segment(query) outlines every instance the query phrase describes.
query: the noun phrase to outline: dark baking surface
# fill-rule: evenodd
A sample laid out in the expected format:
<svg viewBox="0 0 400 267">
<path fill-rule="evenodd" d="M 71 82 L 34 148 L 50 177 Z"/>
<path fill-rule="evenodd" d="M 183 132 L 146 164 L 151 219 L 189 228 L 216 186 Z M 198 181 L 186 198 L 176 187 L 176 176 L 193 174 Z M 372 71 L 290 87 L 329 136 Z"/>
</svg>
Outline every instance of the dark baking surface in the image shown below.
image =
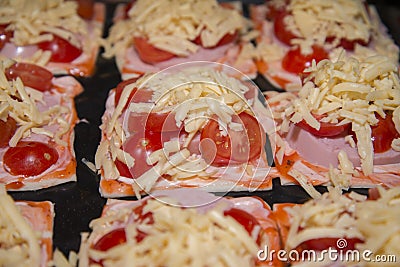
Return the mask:
<svg viewBox="0 0 400 267">
<path fill-rule="evenodd" d="M 69 183 L 33 192 L 11 192 L 12 198 L 20 200 L 33 200 L 38 201 L 49 200 L 55 203 L 54 248 L 58 248 L 67 255 L 71 250 L 78 251 L 80 242 L 80 233 L 89 231 L 89 222 L 100 215 L 106 200 L 100 196 L 98 188 L 99 177 L 83 163 L 82 158 L 94 163 L 94 155 L 100 140 L 100 129 L 101 117 L 105 109 L 105 103 L 109 90 L 115 87 L 121 80 L 113 59 L 107 60 L 99 56 L 94 76 L 87 78 L 78 78 L 85 89 L 83 93 L 75 98 L 78 115 L 81 120 L 75 127 L 75 147 L 77 162 L 77 182 Z M 226 195 L 236 197 L 252 195 L 261 197 L 269 204 L 287 202 L 302 203 L 310 198 L 300 186 L 280 186 L 279 179 L 274 179 L 272 191 L 252 192 L 233 192 Z M 397 1 L 376 1 L 377 7 L 385 24 L 389 27 L 397 43 L 399 44 L 399 11 Z M 107 35 L 113 13 L 117 3 L 113 1 L 103 1 L 107 7 L 107 17 L 103 36 Z M 262 77 L 257 77 L 255 81 L 262 91 L 275 89 Z M 366 194 L 367 189 L 359 189 L 354 191 Z M 248 3 L 252 3 L 256 1 L 244 1 L 245 11 Z M 327 189 L 323 187 L 316 188 L 323 193 Z"/>
</svg>

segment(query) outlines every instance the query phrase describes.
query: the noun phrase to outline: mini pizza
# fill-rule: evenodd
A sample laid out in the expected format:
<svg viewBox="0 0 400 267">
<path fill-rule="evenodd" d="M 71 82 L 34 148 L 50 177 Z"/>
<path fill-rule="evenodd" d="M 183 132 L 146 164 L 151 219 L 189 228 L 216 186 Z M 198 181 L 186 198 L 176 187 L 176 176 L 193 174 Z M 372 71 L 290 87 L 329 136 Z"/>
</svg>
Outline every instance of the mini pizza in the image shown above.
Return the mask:
<svg viewBox="0 0 400 267">
<path fill-rule="evenodd" d="M 379 186 L 377 199 L 371 199 L 354 192 L 342 195 L 340 190 L 330 189 L 318 199 L 310 200 L 303 204 L 279 204 L 277 209 L 273 211 L 275 218 L 282 218 L 283 229 L 286 233 L 283 240 L 283 245 L 286 251 L 297 251 L 299 255 L 306 255 L 293 260 L 291 267 L 311 262 L 320 264 L 312 266 L 353 266 L 357 262 L 356 266 L 376 266 L 376 259 L 384 254 L 386 258 L 391 255 L 400 256 L 400 250 L 398 245 L 399 235 L 398 227 L 400 215 L 400 188 L 396 187 L 386 190 Z M 398 257 L 397 259 L 385 262 L 383 266 L 398 266 Z M 323 255 L 323 253 L 329 250 L 337 252 L 331 255 L 336 256 L 340 264 L 327 254 Z M 357 251 L 359 256 L 355 258 Z"/>
<path fill-rule="evenodd" d="M 398 65 L 399 49 L 388 34 L 386 28 L 382 23 L 374 6 L 368 4 L 363 0 L 330 0 L 326 1 L 317 0 L 309 1 L 273 0 L 267 2 L 263 5 L 251 6 L 251 16 L 256 26 L 261 32 L 260 37 L 257 42 L 257 64 L 259 72 L 265 76 L 270 83 L 276 87 L 291 91 L 298 91 L 301 86 L 301 79 L 299 75 L 303 70 L 311 65 L 312 60 L 318 62 L 323 59 L 336 60 L 342 49 L 344 49 L 353 56 L 361 60 L 375 54 L 385 55 Z"/>
<path fill-rule="evenodd" d="M 48 201 L 37 202 L 23 201 L 14 202 L 12 198 L 7 194 L 3 184 L 0 187 L 0 223 L 1 227 L 0 244 L 0 264 L 3 266 L 39 266 L 46 267 L 52 258 L 52 240 L 53 230 L 54 208 L 53 204 Z"/>
<path fill-rule="evenodd" d="M 257 252 L 265 246 L 279 251 L 280 247 L 278 232 L 274 221 L 268 218 L 271 212 L 269 206 L 263 201 L 257 198 L 247 197 L 232 199 L 218 197 L 200 190 L 192 189 L 178 189 L 167 192 L 158 192 L 150 197 L 144 198 L 138 201 L 114 200 L 109 200 L 106 205 L 100 218 L 93 220 L 90 224 L 92 232 L 83 234 L 79 256 L 79 266 L 119 266 L 126 262 L 139 266 L 283 266 L 282 263 L 269 261 L 261 262 L 257 260 Z"/>
<path fill-rule="evenodd" d="M 20 61 L 43 66 L 55 74 L 71 74 L 77 76 L 90 76 L 94 71 L 97 56 L 105 17 L 105 6 L 101 3 L 86 4 L 90 1 L 44 0 L 39 1 L 23 0 L 2 1 L 0 9 L 1 20 L 0 25 L 0 55 Z"/>
<path fill-rule="evenodd" d="M 110 30 L 105 47 L 105 58 L 116 56 L 116 62 L 123 79 L 134 77 L 149 72 L 156 72 L 165 68 L 182 63 L 194 61 L 210 61 L 223 63 L 238 69 L 245 75 L 253 78 L 257 75 L 257 70 L 252 58 L 254 47 L 249 41 L 255 34 L 249 32 L 250 21 L 244 18 L 241 12 L 241 3 L 219 4 L 216 0 L 199 1 L 191 0 L 184 3 L 178 0 L 168 1 L 155 1 L 150 4 L 145 0 L 138 0 L 125 5 L 121 5 L 117 8 L 114 23 Z"/>
<path fill-rule="evenodd" d="M 7 189 L 20 191 L 41 189 L 70 181 L 76 181 L 76 163 L 73 145 L 74 135 L 74 126 L 77 121 L 77 117 L 73 97 L 82 91 L 81 85 L 72 77 L 67 77 L 54 78 L 52 73 L 42 67 L 27 63 L 16 63 L 10 60 L 3 60 L 0 65 L 0 104 L 1 108 L 0 119 L 1 130 L 0 135 L 0 183 L 5 184 Z"/>
<path fill-rule="evenodd" d="M 338 61 L 323 60 L 317 64 L 313 64 L 302 88 L 298 93 L 287 92 L 283 93 L 271 92 L 266 93 L 268 102 L 271 108 L 277 131 L 272 141 L 276 141 L 276 147 L 275 164 L 283 183 L 289 183 L 296 181 L 313 192 L 311 185 L 326 185 L 331 184 L 342 188 L 357 187 L 372 187 L 378 185 L 389 187 L 400 185 L 400 150 L 398 145 L 400 129 L 399 113 L 400 87 L 397 65 L 384 56 L 373 56 L 361 61 L 343 54 Z"/>
<path fill-rule="evenodd" d="M 138 79 L 134 78 L 124 81 L 111 91 L 106 103 L 106 110 L 102 119 L 102 139 L 95 156 L 96 167 L 101 174 L 100 189 L 103 196 L 112 197 L 143 194 L 156 190 L 180 187 L 200 187 L 212 192 L 261 190 L 272 189 L 272 184 L 269 175 L 270 168 L 264 147 L 266 142 L 266 130 L 261 126 L 267 115 L 264 107 L 258 99 L 257 87 L 253 84 L 242 82 L 210 67 L 191 64 L 178 69 L 165 71 L 155 74 L 147 74 Z"/>
</svg>

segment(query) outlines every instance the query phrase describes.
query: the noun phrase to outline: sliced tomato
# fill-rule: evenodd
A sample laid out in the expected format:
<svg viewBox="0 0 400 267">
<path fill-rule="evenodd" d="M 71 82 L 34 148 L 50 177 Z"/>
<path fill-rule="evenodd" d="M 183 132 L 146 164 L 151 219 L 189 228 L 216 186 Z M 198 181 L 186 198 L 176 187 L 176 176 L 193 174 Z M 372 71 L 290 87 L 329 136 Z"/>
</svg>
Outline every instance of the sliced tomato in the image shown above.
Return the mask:
<svg viewBox="0 0 400 267">
<path fill-rule="evenodd" d="M 8 116 L 6 121 L 2 121 L 4 120 L 0 119 L 0 128 L 1 129 L 0 134 L 0 148 L 3 148 L 8 146 L 10 140 L 14 135 L 17 128 L 17 124 L 15 120 L 13 118 L 9 117 Z"/>
<path fill-rule="evenodd" d="M 284 21 L 285 19 L 289 14 L 287 11 L 282 11 L 277 14 L 274 21 L 274 33 L 278 40 L 279 40 L 285 44 L 291 46 L 291 40 L 298 37 L 297 35 L 296 35 L 288 29 L 287 28 Z"/>
<path fill-rule="evenodd" d="M 14 80 L 18 77 L 21 79 L 25 86 L 28 86 L 43 92 L 52 89 L 52 84 L 53 74 L 45 68 L 32 64 L 19 62 L 14 64 L 5 70 L 5 74 L 8 80 Z"/>
<path fill-rule="evenodd" d="M 286 0 L 284 1 L 286 5 L 281 5 L 278 8 L 276 5 L 275 6 L 273 1 L 267 1 L 266 4 L 267 8 L 266 17 L 268 20 L 274 21 L 278 16 L 280 14 L 286 10 L 286 6 L 288 4 L 289 0 Z"/>
<path fill-rule="evenodd" d="M 342 125 L 332 124 L 334 123 L 321 122 L 322 116 L 313 115 L 320 123 L 320 129 L 318 130 L 310 126 L 304 119 L 296 124 L 299 127 L 307 131 L 315 136 L 322 137 L 332 137 L 337 136 L 343 133 L 348 131 L 350 127 L 350 123 L 349 123 Z"/>
<path fill-rule="evenodd" d="M 77 0 L 78 4 L 78 8 L 77 12 L 79 16 L 80 16 L 84 19 L 88 19 L 88 20 L 92 18 L 94 13 L 94 0 Z"/>
<path fill-rule="evenodd" d="M 134 103 L 147 102 L 151 102 L 153 93 L 154 92 L 148 89 L 142 89 L 138 90 L 136 87 L 132 91 L 124 108 L 125 110 L 129 105 L 129 103 L 134 102 Z M 115 90 L 115 96 L 114 100 L 115 106 L 117 106 L 120 100 L 122 93 L 126 86 L 135 82 L 136 82 L 139 77 L 135 78 L 133 78 L 126 80 L 123 81 L 118 84 Z"/>
<path fill-rule="evenodd" d="M 134 134 L 125 142 L 123 146 L 123 150 L 130 154 L 135 160 L 134 166 L 130 170 L 131 176 L 134 178 L 138 178 L 153 166 L 147 164 L 146 161 L 149 155 L 153 152 L 162 148 L 162 137 L 161 133 L 149 132 L 143 133 L 145 132 L 139 132 Z"/>
<path fill-rule="evenodd" d="M 175 117 L 175 113 L 167 112 L 163 113 L 159 112 L 152 112 L 148 113 L 130 113 L 128 119 L 128 130 L 131 132 L 138 132 L 142 131 L 151 132 L 160 132 L 167 133 L 176 132 L 176 138 L 178 136 L 182 127 L 177 127 Z"/>
<path fill-rule="evenodd" d="M 121 244 L 126 243 L 126 236 L 125 229 L 123 228 L 117 228 L 107 233 L 98 240 L 93 247 L 93 249 L 102 251 L 106 251 L 113 247 L 114 247 Z"/>
<path fill-rule="evenodd" d="M 149 42 L 147 38 L 139 37 L 134 37 L 134 45 L 137 52 L 142 61 L 149 64 L 154 64 L 160 62 L 165 61 L 174 57 L 176 56 L 173 53 L 166 51 L 157 48 L 151 44 Z"/>
<path fill-rule="evenodd" d="M 58 36 L 53 34 L 53 39 L 50 41 L 45 41 L 38 43 L 38 47 L 43 50 L 50 51 L 52 54 L 50 60 L 50 61 L 55 62 L 60 62 L 62 63 L 71 62 L 80 56 L 83 52 L 83 50 L 71 44 L 71 43 L 64 39 Z"/>
<path fill-rule="evenodd" d="M 373 126 L 371 126 L 372 134 L 371 132 L 371 137 L 373 144 L 375 154 L 376 153 L 382 153 L 387 151 L 391 149 L 391 144 L 393 140 L 394 139 L 400 137 L 400 136 L 395 127 L 391 114 L 386 114 L 386 117 L 384 119 L 380 116 L 379 115 L 377 116 L 378 120 L 379 120 L 377 125 Z"/>
<path fill-rule="evenodd" d="M 131 0 L 130 2 L 125 5 L 124 10 L 124 19 L 126 19 L 130 16 L 128 14 L 129 12 L 129 11 L 132 7 L 136 1 L 137 0 Z"/>
<path fill-rule="evenodd" d="M 193 42 L 204 47 L 209 49 L 221 46 L 234 42 L 238 39 L 239 33 L 238 31 L 234 31 L 236 32 L 226 34 L 220 39 L 216 45 L 212 46 L 207 46 L 209 47 L 204 46 L 201 39 L 201 35 L 198 36 Z"/>
<path fill-rule="evenodd" d="M 361 39 L 350 40 L 345 38 L 341 38 L 339 43 L 337 46 L 337 47 L 341 47 L 345 49 L 350 51 L 354 51 L 355 45 L 358 44 L 363 46 L 367 46 L 370 42 L 370 39 L 369 41 L 365 41 Z M 332 37 L 327 37 L 326 40 L 327 43 L 331 43 L 336 38 Z"/>
<path fill-rule="evenodd" d="M 299 47 L 289 50 L 284 57 L 282 61 L 282 66 L 286 71 L 297 74 L 302 73 L 304 69 L 311 66 L 313 59 L 317 63 L 323 59 L 327 59 L 329 55 L 322 47 L 313 44 L 312 48 L 313 52 L 311 54 L 305 55 L 302 54 Z"/>
<path fill-rule="evenodd" d="M 356 250 L 355 245 L 359 243 L 363 243 L 363 241 L 357 238 L 343 238 L 347 242 L 346 246 L 342 247 L 338 247 L 338 240 L 340 240 L 340 238 L 321 238 L 317 239 L 311 239 L 304 242 L 300 245 L 299 245 L 298 249 L 303 250 L 310 250 L 319 251 L 328 250 L 329 248 L 333 248 L 339 251 L 341 251 Z"/>
<path fill-rule="evenodd" d="M 228 159 L 240 163 L 248 162 L 257 158 L 260 156 L 265 139 L 263 131 L 255 117 L 245 112 L 242 112 L 232 120 L 243 125 L 243 131 L 234 131 L 229 129 L 227 135 L 222 135 L 219 126 L 218 120 L 214 118 L 209 121 L 202 130 L 200 141 L 201 150 L 215 155 L 215 159 L 211 159 L 214 160 L 219 158 Z M 205 160 L 210 162 L 210 158 Z"/>
<path fill-rule="evenodd" d="M 29 142 L 23 141 L 18 143 L 16 147 L 10 147 L 5 153 L 3 157 L 3 161 L 5 169 L 10 173 L 17 176 L 19 175 L 27 177 L 32 176 L 40 175 L 41 174 L 58 161 L 59 156 L 57 150 L 49 145 L 41 142 L 37 142 L 33 141 Z"/>
<path fill-rule="evenodd" d="M 4 25 L 0 25 L 0 51 L 4 46 L 13 36 L 13 32 L 11 31 L 6 31 L 7 24 L 2 24 Z"/>
<path fill-rule="evenodd" d="M 262 230 L 262 228 L 260 224 L 254 216 L 247 212 L 241 209 L 235 208 L 231 208 L 231 209 L 224 211 L 224 215 L 232 217 L 244 227 L 250 236 L 254 235 L 253 231 L 258 227 L 259 231 L 256 242 L 258 243 L 261 242 Z"/>
</svg>

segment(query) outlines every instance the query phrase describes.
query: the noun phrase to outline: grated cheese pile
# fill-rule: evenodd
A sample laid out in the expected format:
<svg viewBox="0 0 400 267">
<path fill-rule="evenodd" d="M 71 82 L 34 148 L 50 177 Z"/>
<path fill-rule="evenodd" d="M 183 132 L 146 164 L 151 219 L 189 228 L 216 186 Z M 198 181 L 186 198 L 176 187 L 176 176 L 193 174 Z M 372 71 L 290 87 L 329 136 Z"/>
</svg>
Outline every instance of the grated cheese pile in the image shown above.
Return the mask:
<svg viewBox="0 0 400 267">
<path fill-rule="evenodd" d="M 84 50 L 85 46 L 82 44 L 79 36 L 84 36 L 88 34 L 88 29 L 86 23 L 77 13 L 77 9 L 78 5 L 76 1 L 56 0 L 42 0 L 38 1 L 26 0 L 0 0 L 0 25 L 7 25 L 6 30 L 14 31 L 11 40 L 16 46 L 23 46 L 34 45 L 43 41 L 51 41 L 54 34 L 59 36 L 68 41 L 73 45 Z M 33 57 L 42 57 L 43 61 L 46 57 L 48 62 L 51 55 L 50 52 L 39 50 Z"/>
<path fill-rule="evenodd" d="M 202 213 L 194 209 L 182 208 L 178 206 L 165 205 L 164 201 L 149 199 L 143 209 L 143 214 L 152 213 L 154 224 L 148 218 L 141 221 L 136 214 L 132 213 L 133 206 L 120 206 L 116 209 L 110 209 L 102 217 L 91 222 L 92 234 L 84 241 L 80 251 L 80 267 L 89 265 L 86 259 L 90 258 L 96 261 L 102 261 L 103 266 L 121 266 L 129 262 L 129 266 L 255 266 L 255 258 L 258 248 L 256 241 L 250 236 L 243 226 L 230 216 L 224 216 L 222 204 Z M 104 252 L 95 250 L 91 247 L 105 234 L 112 230 L 124 226 L 127 242 L 114 247 Z M 137 242 L 136 237 L 139 230 L 146 235 L 142 241 Z"/>
<path fill-rule="evenodd" d="M 40 266 L 41 262 L 41 255 L 40 242 L 37 235 L 30 226 L 21 214 L 18 208 L 11 197 L 6 192 L 4 185 L 0 185 L 0 266 Z"/>
<path fill-rule="evenodd" d="M 43 110 L 38 105 L 46 105 L 44 97 L 47 92 L 42 92 L 24 85 L 19 77 L 16 80 L 8 81 L 4 72 L 7 68 L 15 63 L 13 60 L 4 60 L 0 62 L 0 119 L 6 121 L 9 116 L 16 121 L 18 127 L 14 135 L 9 142 L 9 147 L 14 147 L 23 138 L 29 137 L 33 134 L 38 134 L 46 136 L 52 139 L 58 144 L 68 147 L 68 143 L 64 140 L 62 140 L 62 136 L 69 131 L 70 127 L 69 123 L 64 119 L 70 112 L 69 108 L 58 104 L 47 108 Z M 57 131 L 52 131 L 45 128 L 49 125 L 58 125 Z"/>
<path fill-rule="evenodd" d="M 336 60 L 340 55 L 342 49 L 340 45 L 341 38 L 351 41 L 358 40 L 363 44 L 356 43 L 352 56 L 360 60 L 376 54 L 387 56 L 396 64 L 399 60 L 399 49 L 387 32 L 387 30 L 381 21 L 378 13 L 375 7 L 370 4 L 367 9 L 364 0 L 292 0 L 287 4 L 287 9 L 290 13 L 285 18 L 284 23 L 287 29 L 294 33 L 297 37 L 291 40 L 291 45 L 300 47 L 300 51 L 306 55 L 312 53 L 312 46 L 317 45 L 322 47 L 329 52 L 329 59 Z M 266 62 L 271 62 L 277 60 L 282 60 L 288 48 L 285 47 L 273 40 L 271 33 L 267 33 L 262 42 L 258 44 L 257 49 L 259 58 Z M 281 0 L 272 0 L 268 5 L 272 7 L 281 8 L 283 4 Z M 268 27 L 269 31 L 273 32 L 273 26 L 271 22 Z"/>
<path fill-rule="evenodd" d="M 225 34 L 233 34 L 237 31 L 246 31 L 249 23 L 237 10 L 230 8 L 224 8 L 216 0 L 185 0 L 155 1 L 150 4 L 145 0 L 138 0 L 128 12 L 128 18 L 123 20 L 117 21 L 111 29 L 107 41 L 105 57 L 111 57 L 120 51 L 124 51 L 132 45 L 133 37 L 140 37 L 147 38 L 151 44 L 158 48 L 172 53 L 179 56 L 187 56 L 197 51 L 199 47 L 193 42 L 200 34 L 202 43 L 206 47 L 214 47 Z"/>
<path fill-rule="evenodd" d="M 291 226 L 288 235 L 286 245 L 287 250 L 294 249 L 308 240 L 324 238 L 343 238 L 348 239 L 355 238 L 359 239 L 363 242 L 355 245 L 356 249 L 362 252 L 368 250 L 372 252 L 373 257 L 379 255 L 400 255 L 400 249 L 398 243 L 400 236 L 399 226 L 400 220 L 400 189 L 399 187 L 386 190 L 380 187 L 378 187 L 380 198 L 376 200 L 367 200 L 365 196 L 352 192 L 346 195 L 342 195 L 340 190 L 333 188 L 329 188 L 329 192 L 325 193 L 318 199 L 309 201 L 303 204 L 292 207 L 287 210 L 291 217 Z M 376 262 L 361 262 L 359 266 L 375 266 Z M 386 266 L 396 266 L 396 263 L 386 263 Z M 355 264 L 351 262 L 341 262 L 345 264 Z"/>
<path fill-rule="evenodd" d="M 279 130 L 284 133 L 289 130 L 290 123 L 297 123 L 303 120 L 312 127 L 318 130 L 321 126 L 312 114 L 323 117 L 320 121 L 342 125 L 351 122 L 351 129 L 355 132 L 357 139 L 357 149 L 360 157 L 362 170 L 365 175 L 373 173 L 373 162 L 374 154 L 370 128 L 378 123 L 377 115 L 385 118 L 387 113 L 393 113 L 393 121 L 398 132 L 400 132 L 399 104 L 400 100 L 400 86 L 397 66 L 384 56 L 375 56 L 359 61 L 343 54 L 336 62 L 324 60 L 305 70 L 311 74 L 304 81 L 304 85 L 298 93 L 298 97 L 293 97 L 281 115 L 283 120 Z M 399 151 L 396 138 L 391 146 L 394 150 Z"/>
<path fill-rule="evenodd" d="M 211 117 L 217 116 L 220 127 L 221 133 L 226 135 L 228 129 L 235 131 L 243 131 L 242 124 L 232 121 L 232 116 L 244 112 L 253 113 L 251 106 L 254 99 L 248 100 L 243 95 L 248 91 L 253 89 L 242 82 L 223 73 L 209 68 L 199 67 L 191 67 L 175 73 L 162 72 L 157 74 L 150 74 L 142 77 L 137 82 L 126 87 L 123 92 L 119 102 L 111 116 L 103 124 L 102 128 L 106 135 L 106 139 L 102 141 L 96 153 L 96 169 L 104 169 L 104 177 L 121 181 L 133 185 L 136 193 L 138 185 L 146 191 L 150 191 L 158 178 L 165 174 L 170 176 L 173 181 L 195 177 L 209 179 L 212 173 L 205 171 L 208 165 L 200 155 L 191 154 L 187 148 L 190 142 L 201 130 Z M 147 160 L 148 165 L 156 164 L 153 168 L 136 179 L 126 179 L 120 176 L 114 162 L 117 159 L 125 163 L 128 167 L 132 167 L 135 163 L 133 158 L 122 149 L 122 144 L 132 133 L 123 130 L 122 120 L 127 119 L 130 113 L 167 112 L 174 113 L 177 127 L 183 126 L 188 135 L 183 143 L 178 140 L 172 140 L 163 144 L 163 148 L 152 153 Z M 123 109 L 128 101 L 130 94 L 135 87 L 142 89 L 151 89 L 153 94 L 151 103 L 131 103 L 124 115 Z"/>
</svg>

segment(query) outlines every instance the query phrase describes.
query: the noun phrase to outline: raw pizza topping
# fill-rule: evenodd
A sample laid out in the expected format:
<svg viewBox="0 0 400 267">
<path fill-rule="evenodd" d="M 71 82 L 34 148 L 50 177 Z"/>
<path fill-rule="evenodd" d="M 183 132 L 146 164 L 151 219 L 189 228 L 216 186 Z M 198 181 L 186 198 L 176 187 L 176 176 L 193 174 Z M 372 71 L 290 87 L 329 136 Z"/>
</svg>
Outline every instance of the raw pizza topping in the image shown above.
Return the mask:
<svg viewBox="0 0 400 267">
<path fill-rule="evenodd" d="M 52 244 L 51 240 L 52 236 L 53 216 L 52 205 L 48 206 L 49 210 L 42 209 L 39 205 L 43 204 L 44 206 L 48 205 L 47 202 L 36 203 L 24 202 L 14 202 L 12 198 L 7 194 L 3 184 L 0 188 L 0 234 L 0 251 L 1 255 L 0 264 L 4 266 L 46 266 L 46 264 L 51 258 Z M 40 221 L 44 219 L 49 221 Z M 48 215 L 44 215 L 47 211 Z"/>
<path fill-rule="evenodd" d="M 163 72 L 142 77 L 121 83 L 110 95 L 103 119 L 103 139 L 96 154 L 96 164 L 103 177 L 139 186 L 146 191 L 150 191 L 160 176 L 175 182 L 201 177 L 208 179 L 213 175 L 218 178 L 218 167 L 232 167 L 239 171 L 254 173 L 260 165 L 265 167 L 266 160 L 264 151 L 265 133 L 255 116 L 253 105 L 256 101 L 256 87 L 246 84 L 221 72 L 205 67 L 189 67 L 174 73 Z"/>
<path fill-rule="evenodd" d="M 375 172 L 374 165 L 380 166 L 399 163 L 399 153 L 398 142 L 400 136 L 399 119 L 399 112 L 400 86 L 397 65 L 384 56 L 375 56 L 369 57 L 362 61 L 343 55 L 336 61 L 323 60 L 307 69 L 308 75 L 299 93 L 269 94 L 268 101 L 276 113 L 273 115 L 278 124 L 279 134 L 285 140 L 277 144 L 279 148 L 276 157 L 278 165 L 285 164 L 284 155 L 294 154 L 289 150 L 294 149 L 305 160 L 314 165 L 324 166 L 326 168 L 339 167 L 340 172 L 332 169 L 329 174 L 330 178 L 343 180 L 337 182 L 348 187 L 352 176 L 370 176 Z M 322 158 L 320 154 L 326 150 L 327 155 Z M 362 173 L 357 173 L 360 165 Z M 388 186 L 393 181 L 387 180 Z M 319 148 L 312 149 L 313 144 Z M 392 173 L 392 168 L 387 170 Z"/>
<path fill-rule="evenodd" d="M 256 261 L 256 254 L 262 244 L 269 244 L 268 237 L 264 231 L 261 224 L 252 214 L 234 206 L 233 202 L 226 199 L 215 200 L 214 195 L 211 203 L 204 203 L 200 206 L 193 206 L 187 207 L 178 201 L 172 196 L 165 196 L 161 195 L 154 198 L 146 198 L 139 201 L 109 201 L 101 217 L 91 222 L 92 234 L 84 234 L 79 255 L 80 266 L 116 266 L 128 261 L 136 266 L 208 266 L 212 265 L 225 266 L 259 266 Z M 196 192 L 187 191 L 186 194 L 190 194 L 193 199 L 200 194 Z M 182 194 L 178 190 L 174 195 Z"/>
<path fill-rule="evenodd" d="M 63 73 L 68 72 L 75 75 L 87 75 L 91 74 L 93 61 L 92 56 L 93 50 L 97 54 L 96 49 L 100 39 L 102 25 L 95 20 L 102 20 L 94 16 L 94 12 L 98 9 L 92 10 L 84 13 L 80 7 L 79 1 L 50 0 L 38 1 L 16 0 L 18 1 L 3 1 L 0 10 L 0 14 L 1 18 L 0 23 L 0 53 L 4 56 L 18 60 L 44 66 L 53 72 L 58 73 L 64 68 Z M 80 15 L 80 11 L 85 18 Z M 90 9 L 94 9 L 93 5 Z"/>
<path fill-rule="evenodd" d="M 59 78 L 53 78 L 52 73 L 42 67 L 27 63 L 17 63 L 11 60 L 2 60 L 1 64 L 0 79 L 0 123 L 3 129 L 0 135 L 0 150 L 2 170 L 0 176 L 2 182 L 8 185 L 9 189 L 20 189 L 24 187 L 24 182 L 18 178 L 38 177 L 60 171 L 74 160 L 72 141 L 73 136 L 71 126 L 75 124 L 76 116 L 72 98 L 81 91 L 81 86 L 71 77 Z M 74 176 L 75 170 L 69 169 L 64 173 L 53 174 L 65 178 Z M 43 181 L 43 183 L 31 184 L 28 188 L 35 189 L 50 186 Z"/>
<path fill-rule="evenodd" d="M 290 227 L 285 245 L 287 251 L 294 249 L 299 251 L 308 250 L 312 250 L 318 253 L 331 248 L 344 252 L 357 250 L 361 252 L 368 250 L 374 257 L 378 255 L 399 255 L 399 249 L 397 243 L 399 236 L 398 227 L 399 217 L 400 191 L 398 187 L 386 190 L 381 187 L 378 187 L 379 198 L 374 200 L 353 192 L 342 195 L 340 191 L 335 189 L 330 188 L 328 193 L 323 194 L 319 199 L 308 201 L 301 205 L 288 206 L 286 209 L 290 219 Z M 374 266 L 373 261 L 369 262 L 365 262 L 365 258 L 360 257 L 362 262 L 359 262 L 360 266 Z M 395 266 L 396 263 L 389 263 L 388 261 L 387 266 Z M 349 261 L 342 264 L 355 264 Z"/>
<path fill-rule="evenodd" d="M 398 48 L 393 41 L 387 34 L 374 7 L 369 5 L 364 0 L 331 0 L 325 1 L 315 0 L 311 1 L 297 0 L 285 1 L 276 0 L 267 2 L 266 7 L 253 7 L 253 18 L 262 30 L 263 34 L 259 41 L 259 59 L 266 64 L 260 71 L 272 80 L 273 84 L 277 84 L 288 90 L 298 89 L 301 81 L 296 76 L 306 68 L 311 66 L 312 59 L 318 61 L 325 59 L 336 60 L 341 52 L 341 49 L 345 49 L 355 57 L 361 60 L 376 54 L 384 55 L 390 58 L 394 63 L 398 63 Z"/>
</svg>

